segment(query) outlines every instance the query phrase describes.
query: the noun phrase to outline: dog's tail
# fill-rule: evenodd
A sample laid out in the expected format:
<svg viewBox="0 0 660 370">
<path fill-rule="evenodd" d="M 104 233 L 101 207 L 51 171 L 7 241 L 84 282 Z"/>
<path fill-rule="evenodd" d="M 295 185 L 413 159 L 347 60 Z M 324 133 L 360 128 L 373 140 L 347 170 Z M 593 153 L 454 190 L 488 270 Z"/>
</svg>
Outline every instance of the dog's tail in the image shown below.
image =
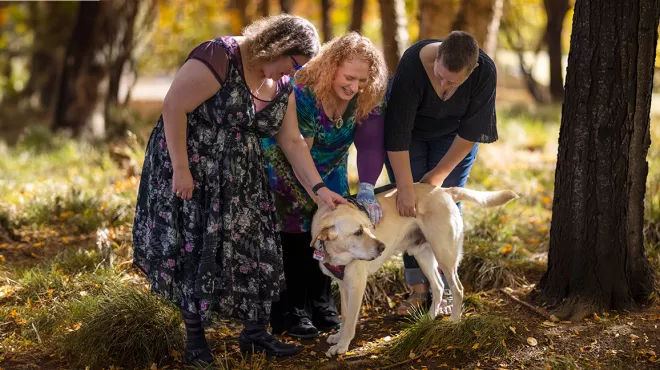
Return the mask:
<svg viewBox="0 0 660 370">
<path fill-rule="evenodd" d="M 453 187 L 444 189 L 452 198 L 455 202 L 464 201 L 475 203 L 483 207 L 492 207 L 502 205 L 512 200 L 519 198 L 519 196 L 514 192 L 510 190 L 492 191 L 480 191 L 462 188 L 460 187 Z"/>
</svg>

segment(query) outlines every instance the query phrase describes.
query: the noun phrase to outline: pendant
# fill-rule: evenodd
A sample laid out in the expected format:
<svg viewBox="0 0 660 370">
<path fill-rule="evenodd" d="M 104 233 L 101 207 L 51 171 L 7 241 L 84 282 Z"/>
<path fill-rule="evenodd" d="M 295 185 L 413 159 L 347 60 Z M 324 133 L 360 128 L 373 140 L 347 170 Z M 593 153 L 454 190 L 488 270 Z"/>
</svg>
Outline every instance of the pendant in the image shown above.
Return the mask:
<svg viewBox="0 0 660 370">
<path fill-rule="evenodd" d="M 340 117 L 335 120 L 334 121 L 336 128 L 341 128 L 343 125 L 344 124 L 343 119 L 344 118 Z"/>
</svg>

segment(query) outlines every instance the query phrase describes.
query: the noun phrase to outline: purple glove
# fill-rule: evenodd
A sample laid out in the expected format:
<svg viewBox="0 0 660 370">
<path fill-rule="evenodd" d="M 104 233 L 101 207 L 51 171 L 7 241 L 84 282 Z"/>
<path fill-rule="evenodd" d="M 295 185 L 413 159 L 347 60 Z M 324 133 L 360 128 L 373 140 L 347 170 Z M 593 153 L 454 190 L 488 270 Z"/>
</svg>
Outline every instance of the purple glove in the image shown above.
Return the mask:
<svg viewBox="0 0 660 370">
<path fill-rule="evenodd" d="M 363 182 L 359 184 L 359 190 L 357 196 L 357 202 L 365 208 L 373 225 L 377 225 L 380 221 L 382 217 L 382 211 L 380 205 L 375 197 L 374 190 L 374 185 L 367 183 Z"/>
</svg>

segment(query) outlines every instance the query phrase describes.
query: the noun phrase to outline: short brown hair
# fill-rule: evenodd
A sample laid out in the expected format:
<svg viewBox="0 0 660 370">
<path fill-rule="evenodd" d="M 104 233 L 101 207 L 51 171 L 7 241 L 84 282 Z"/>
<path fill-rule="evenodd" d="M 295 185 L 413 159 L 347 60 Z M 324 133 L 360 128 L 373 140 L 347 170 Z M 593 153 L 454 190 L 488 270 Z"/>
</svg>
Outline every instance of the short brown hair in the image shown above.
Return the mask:
<svg viewBox="0 0 660 370">
<path fill-rule="evenodd" d="M 259 19 L 244 28 L 243 34 L 246 38 L 246 45 L 253 59 L 260 61 L 271 61 L 283 56 L 300 55 L 311 58 L 318 54 L 320 47 L 320 42 L 317 30 L 312 23 L 301 17 L 287 14 L 280 14 Z"/>
<path fill-rule="evenodd" d="M 479 47 L 475 38 L 469 33 L 462 31 L 452 31 L 442 42 L 438 49 L 437 60 L 442 60 L 443 65 L 451 72 L 460 72 L 464 70 L 471 71 L 477 66 L 479 54 Z"/>
</svg>

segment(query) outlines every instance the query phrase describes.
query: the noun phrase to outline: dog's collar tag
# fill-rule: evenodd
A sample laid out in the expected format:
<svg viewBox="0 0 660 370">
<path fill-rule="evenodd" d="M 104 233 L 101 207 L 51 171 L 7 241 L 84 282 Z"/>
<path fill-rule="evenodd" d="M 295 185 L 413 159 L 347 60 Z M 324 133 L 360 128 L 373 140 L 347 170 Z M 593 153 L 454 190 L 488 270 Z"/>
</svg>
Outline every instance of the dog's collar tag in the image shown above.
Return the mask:
<svg viewBox="0 0 660 370">
<path fill-rule="evenodd" d="M 325 259 L 325 255 L 324 251 L 320 250 L 315 250 L 313 253 L 313 257 L 315 260 L 322 261 Z"/>
</svg>

